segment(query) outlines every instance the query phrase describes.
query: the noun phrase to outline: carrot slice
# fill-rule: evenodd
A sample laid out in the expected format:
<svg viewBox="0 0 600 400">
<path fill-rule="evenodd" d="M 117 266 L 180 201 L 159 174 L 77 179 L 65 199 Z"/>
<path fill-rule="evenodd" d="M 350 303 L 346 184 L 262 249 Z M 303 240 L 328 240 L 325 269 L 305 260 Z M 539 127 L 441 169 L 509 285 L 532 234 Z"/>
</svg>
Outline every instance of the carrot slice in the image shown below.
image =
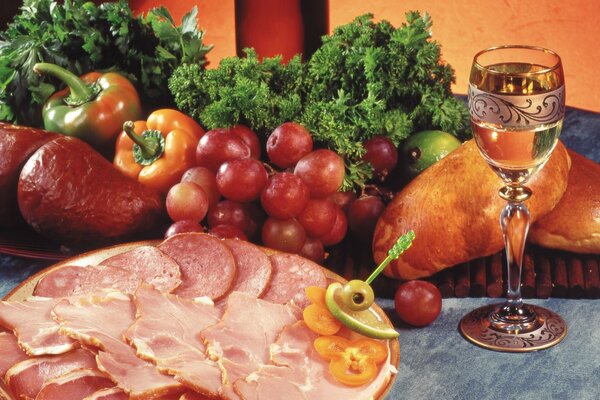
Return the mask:
<svg viewBox="0 0 600 400">
<path fill-rule="evenodd" d="M 333 335 L 338 332 L 341 327 L 341 322 L 336 319 L 327 308 L 316 304 L 311 304 L 305 308 L 303 312 L 303 318 L 307 326 L 313 331 L 321 335 Z"/>
</svg>

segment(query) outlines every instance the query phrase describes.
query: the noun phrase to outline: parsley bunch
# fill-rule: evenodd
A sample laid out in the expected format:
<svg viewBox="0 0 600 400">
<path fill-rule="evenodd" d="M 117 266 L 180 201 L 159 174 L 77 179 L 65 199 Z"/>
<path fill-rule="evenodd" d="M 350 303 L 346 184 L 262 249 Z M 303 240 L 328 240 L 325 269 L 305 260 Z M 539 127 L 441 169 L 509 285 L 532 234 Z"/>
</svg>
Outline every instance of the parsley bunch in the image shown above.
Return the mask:
<svg viewBox="0 0 600 400">
<path fill-rule="evenodd" d="M 0 119 L 34 126 L 41 126 L 41 106 L 48 97 L 59 88 L 58 83 L 50 78 L 39 76 L 33 72 L 32 66 L 38 62 L 49 62 L 57 64 L 79 75 L 91 71 L 117 71 L 123 73 L 137 86 L 143 103 L 148 106 L 173 104 L 167 85 L 168 78 L 174 69 L 182 63 L 206 63 L 205 55 L 212 48 L 203 44 L 203 32 L 197 29 L 197 9 L 195 8 L 183 18 L 181 25 L 177 27 L 166 8 L 160 7 L 149 11 L 145 16 L 135 17 L 126 0 L 104 3 L 99 6 L 84 0 L 25 0 L 20 12 L 0 35 Z"/>
</svg>

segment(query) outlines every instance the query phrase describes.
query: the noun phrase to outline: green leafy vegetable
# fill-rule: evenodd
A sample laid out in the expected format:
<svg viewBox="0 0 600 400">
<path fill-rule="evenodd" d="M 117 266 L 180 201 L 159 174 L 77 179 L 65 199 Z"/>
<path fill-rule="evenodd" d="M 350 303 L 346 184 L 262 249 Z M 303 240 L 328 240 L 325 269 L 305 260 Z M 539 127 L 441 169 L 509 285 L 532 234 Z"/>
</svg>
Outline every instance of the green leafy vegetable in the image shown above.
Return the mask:
<svg viewBox="0 0 600 400">
<path fill-rule="evenodd" d="M 60 87 L 57 81 L 36 75 L 32 68 L 35 63 L 46 62 L 57 64 L 79 75 L 94 70 L 101 71 L 114 70 L 125 74 L 137 87 L 144 103 L 149 106 L 174 104 L 167 86 L 168 78 L 174 69 L 182 63 L 206 64 L 205 54 L 212 48 L 203 44 L 203 32 L 196 27 L 197 9 L 195 8 L 183 18 L 181 25 L 177 27 L 166 8 L 161 7 L 151 10 L 144 16 L 135 17 L 126 0 L 104 3 L 99 6 L 83 0 L 25 0 L 20 12 L 0 35 L 0 119 L 35 126 L 41 126 L 41 106 L 48 97 Z"/>
</svg>

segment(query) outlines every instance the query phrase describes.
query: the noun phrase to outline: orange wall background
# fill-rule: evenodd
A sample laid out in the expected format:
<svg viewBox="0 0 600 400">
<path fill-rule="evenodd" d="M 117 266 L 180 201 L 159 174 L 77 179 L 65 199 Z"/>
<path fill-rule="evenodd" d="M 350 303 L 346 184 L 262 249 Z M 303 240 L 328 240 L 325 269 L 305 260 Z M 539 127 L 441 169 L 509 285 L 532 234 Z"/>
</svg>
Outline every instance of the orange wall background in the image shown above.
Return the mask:
<svg viewBox="0 0 600 400">
<path fill-rule="evenodd" d="M 329 30 L 338 25 L 348 23 L 356 16 L 369 12 L 374 14 L 376 20 L 385 19 L 398 26 L 405 21 L 405 11 L 416 10 L 429 13 L 433 20 L 433 38 L 441 44 L 444 60 L 455 68 L 457 80 L 454 89 L 455 93 L 465 93 L 472 56 L 481 49 L 500 44 L 526 44 L 542 46 L 555 50 L 562 56 L 566 76 L 567 94 L 567 105 L 600 112 L 600 11 L 600 1 L 596 0 L 493 0 L 379 0 L 375 1 L 355 0 L 329 0 Z M 223 57 L 235 55 L 235 0 L 129 0 L 133 10 L 142 11 L 159 4 L 166 4 L 175 17 L 179 18 L 194 5 L 199 5 L 199 26 L 206 30 L 206 42 L 216 44 L 208 56 L 211 66 L 216 66 Z M 285 5 L 286 0 L 281 0 L 279 4 Z M 266 0 L 247 0 L 260 2 Z"/>
</svg>

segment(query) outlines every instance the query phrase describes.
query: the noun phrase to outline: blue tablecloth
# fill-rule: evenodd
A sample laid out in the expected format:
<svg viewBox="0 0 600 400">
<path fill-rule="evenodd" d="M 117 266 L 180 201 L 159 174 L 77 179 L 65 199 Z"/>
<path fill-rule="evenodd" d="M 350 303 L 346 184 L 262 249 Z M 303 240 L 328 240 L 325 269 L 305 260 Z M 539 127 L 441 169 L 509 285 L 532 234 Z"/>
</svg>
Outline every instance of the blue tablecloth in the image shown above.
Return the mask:
<svg viewBox="0 0 600 400">
<path fill-rule="evenodd" d="M 458 330 L 458 324 L 462 316 L 473 309 L 497 300 L 482 298 L 444 299 L 441 315 L 431 326 L 418 329 L 405 326 L 395 316 L 392 300 L 378 299 L 379 303 L 389 315 L 400 333 L 401 358 L 399 372 L 388 399 L 506 399 L 559 399 L 600 400 L 600 300 L 581 300 L 555 299 L 530 301 L 556 311 L 565 319 L 568 325 L 568 336 L 557 346 L 537 353 L 511 354 L 488 351 L 473 345 L 463 339 Z M 568 109 L 561 138 L 568 147 L 600 163 L 600 115 L 575 109 Z M 29 276 L 51 264 L 46 261 L 37 261 L 4 255 L 0 255 L 0 298 Z"/>
</svg>

